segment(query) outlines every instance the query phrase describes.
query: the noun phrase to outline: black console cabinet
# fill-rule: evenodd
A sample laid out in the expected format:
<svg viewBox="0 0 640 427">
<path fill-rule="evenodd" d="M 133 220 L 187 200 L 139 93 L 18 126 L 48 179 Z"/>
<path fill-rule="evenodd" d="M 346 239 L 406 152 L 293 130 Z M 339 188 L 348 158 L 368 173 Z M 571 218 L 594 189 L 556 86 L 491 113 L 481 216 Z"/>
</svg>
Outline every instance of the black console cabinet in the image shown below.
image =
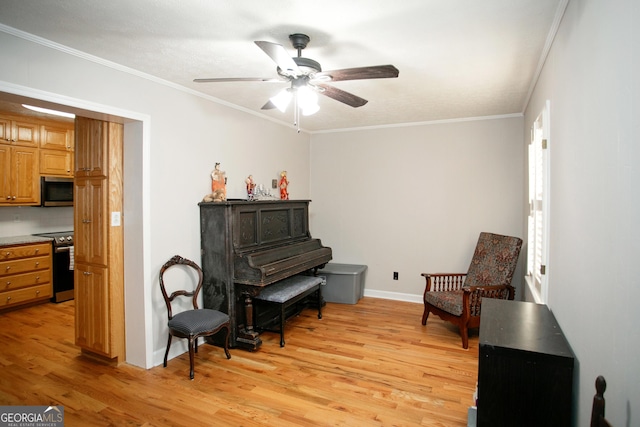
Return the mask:
<svg viewBox="0 0 640 427">
<path fill-rule="evenodd" d="M 531 426 L 560 427 L 571 426 L 574 355 L 555 318 L 545 305 L 507 300 L 483 299 L 480 328 L 477 417 L 477 427 L 522 427 Z"/>
</svg>

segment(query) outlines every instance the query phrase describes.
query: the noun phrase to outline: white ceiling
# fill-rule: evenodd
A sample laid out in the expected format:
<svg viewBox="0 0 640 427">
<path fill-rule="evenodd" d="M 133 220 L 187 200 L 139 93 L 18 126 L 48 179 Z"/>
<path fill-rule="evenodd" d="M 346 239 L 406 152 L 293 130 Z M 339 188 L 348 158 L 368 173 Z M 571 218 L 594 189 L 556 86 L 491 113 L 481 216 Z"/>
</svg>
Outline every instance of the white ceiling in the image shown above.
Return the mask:
<svg viewBox="0 0 640 427">
<path fill-rule="evenodd" d="M 320 111 L 313 116 L 302 118 L 302 129 L 316 131 L 522 113 L 566 0 L 404 0 L 393 2 L 377 0 L 325 0 L 318 2 L 295 0 L 107 0 L 1 0 L 0 5 L 0 23 L 182 86 L 189 89 L 288 124 L 292 123 L 294 113 L 260 109 L 269 98 L 288 84 L 268 82 L 194 83 L 193 78 L 219 77 L 277 77 L 275 64 L 253 41 L 264 40 L 281 44 L 296 57 L 287 36 L 292 33 L 306 33 L 312 39 L 302 55 L 320 62 L 324 70 L 391 64 L 399 69 L 399 78 L 333 82 L 334 86 L 369 100 L 365 107 L 353 108 L 324 96 L 320 97 Z"/>
</svg>

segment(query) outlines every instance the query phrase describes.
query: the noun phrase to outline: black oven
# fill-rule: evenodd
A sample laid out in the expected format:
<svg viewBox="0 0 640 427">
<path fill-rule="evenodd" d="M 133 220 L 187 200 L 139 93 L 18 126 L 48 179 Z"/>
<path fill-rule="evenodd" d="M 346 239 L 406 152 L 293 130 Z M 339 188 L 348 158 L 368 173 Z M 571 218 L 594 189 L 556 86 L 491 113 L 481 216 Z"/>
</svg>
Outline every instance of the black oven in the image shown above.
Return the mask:
<svg viewBox="0 0 640 427">
<path fill-rule="evenodd" d="M 66 178 L 46 176 L 41 176 L 41 206 L 47 207 L 64 206 L 73 206 L 73 178 Z"/>
<path fill-rule="evenodd" d="M 52 243 L 53 247 L 52 260 L 52 276 L 53 294 L 51 301 L 57 303 L 73 299 L 74 297 L 74 260 L 73 231 L 59 232 L 35 234 L 39 236 L 48 237 L 53 239 Z"/>
</svg>

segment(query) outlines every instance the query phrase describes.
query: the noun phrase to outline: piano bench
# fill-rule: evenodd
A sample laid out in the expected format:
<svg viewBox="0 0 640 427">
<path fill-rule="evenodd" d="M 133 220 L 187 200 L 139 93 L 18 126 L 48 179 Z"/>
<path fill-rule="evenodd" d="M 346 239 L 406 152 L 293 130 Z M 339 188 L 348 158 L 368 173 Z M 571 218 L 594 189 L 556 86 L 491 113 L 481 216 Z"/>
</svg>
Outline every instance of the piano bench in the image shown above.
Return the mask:
<svg viewBox="0 0 640 427">
<path fill-rule="evenodd" d="M 285 343 L 284 338 L 284 327 L 286 319 L 286 312 L 288 308 L 301 301 L 313 293 L 317 293 L 318 315 L 318 319 L 322 319 L 322 294 L 321 287 L 327 280 L 323 277 L 297 275 L 288 278 L 266 287 L 254 300 L 257 302 L 256 309 L 262 304 L 277 306 L 279 310 L 278 316 L 279 324 L 279 329 L 271 329 L 255 325 L 260 329 L 280 333 L 280 347 L 284 347 Z"/>
</svg>

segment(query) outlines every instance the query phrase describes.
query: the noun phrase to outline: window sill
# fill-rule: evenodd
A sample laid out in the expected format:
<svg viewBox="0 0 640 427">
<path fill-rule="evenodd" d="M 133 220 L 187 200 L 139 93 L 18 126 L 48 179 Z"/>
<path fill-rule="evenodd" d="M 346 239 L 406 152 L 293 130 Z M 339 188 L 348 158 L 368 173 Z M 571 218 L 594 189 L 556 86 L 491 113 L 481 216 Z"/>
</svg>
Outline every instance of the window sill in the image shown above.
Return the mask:
<svg viewBox="0 0 640 427">
<path fill-rule="evenodd" d="M 528 291 L 525 296 L 530 296 L 536 304 L 545 304 L 545 302 L 543 301 L 541 296 L 535 286 L 534 281 L 530 275 L 526 275 L 525 278 L 525 282 L 528 289 Z"/>
</svg>

